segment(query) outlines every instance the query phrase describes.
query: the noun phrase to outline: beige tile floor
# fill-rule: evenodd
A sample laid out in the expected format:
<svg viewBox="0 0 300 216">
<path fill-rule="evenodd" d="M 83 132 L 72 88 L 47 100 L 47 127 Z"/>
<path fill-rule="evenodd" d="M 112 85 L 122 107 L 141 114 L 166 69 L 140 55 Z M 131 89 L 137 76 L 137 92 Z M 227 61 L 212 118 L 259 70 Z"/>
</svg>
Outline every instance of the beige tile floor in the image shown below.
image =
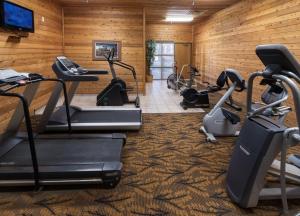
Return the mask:
<svg viewBox="0 0 300 216">
<path fill-rule="evenodd" d="M 144 113 L 179 113 L 200 112 L 204 112 L 204 110 L 200 108 L 193 109 L 183 110 L 179 104 L 182 100 L 182 98 L 179 94 L 179 92 L 176 92 L 167 88 L 166 82 L 165 80 L 161 81 L 157 80 L 146 84 L 146 95 L 140 95 L 141 107 Z M 88 94 L 90 95 L 76 95 L 73 100 L 72 105 L 89 107 L 95 106 L 96 102 L 96 95 Z M 126 105 L 130 107 L 134 105 Z"/>
</svg>

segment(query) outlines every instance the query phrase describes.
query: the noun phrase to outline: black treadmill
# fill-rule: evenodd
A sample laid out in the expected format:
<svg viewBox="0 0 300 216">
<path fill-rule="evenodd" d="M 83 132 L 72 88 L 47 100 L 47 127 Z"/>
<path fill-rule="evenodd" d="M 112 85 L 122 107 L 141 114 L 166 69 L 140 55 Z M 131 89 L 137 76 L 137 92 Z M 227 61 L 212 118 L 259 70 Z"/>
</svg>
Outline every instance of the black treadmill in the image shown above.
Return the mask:
<svg viewBox="0 0 300 216">
<path fill-rule="evenodd" d="M 70 106 L 70 110 L 71 122 L 73 131 L 97 131 L 110 130 L 108 131 L 117 130 L 139 130 L 142 125 L 142 112 L 140 108 L 110 107 L 111 108 L 97 107 L 82 107 Z M 82 82 L 87 82 L 98 81 L 99 79 L 98 75 L 109 73 L 107 71 L 95 70 L 88 70 L 81 67 L 77 64 L 64 56 L 58 56 L 52 68 L 58 78 L 66 82 L 71 82 L 71 85 L 68 91 L 68 100 L 70 104 L 81 81 Z M 40 123 L 40 127 L 41 131 L 64 131 L 68 129 L 67 119 L 65 113 L 65 106 L 60 106 L 56 109 L 56 105 L 60 98 L 61 92 L 62 91 L 61 87 L 58 83 L 54 88 L 54 90 L 42 116 L 42 120 Z"/>
<path fill-rule="evenodd" d="M 66 87 L 63 81 L 52 79 L 45 79 L 39 75 L 35 74 L 20 74 L 12 70 L 0 70 L 0 97 L 11 97 L 18 98 L 20 101 L 11 119 L 6 131 L 0 137 L 0 186 L 33 186 L 37 187 L 47 185 L 63 185 L 86 184 L 101 184 L 107 187 L 115 187 L 120 180 L 122 167 L 121 156 L 123 146 L 127 138 L 122 134 L 70 134 L 64 134 L 38 135 L 33 133 L 29 110 L 29 106 L 38 88 L 41 81 L 56 81 L 63 87 L 66 99 Z M 13 93 L 10 91 L 22 86 L 27 86 L 23 94 Z M 26 127 L 27 132 L 19 132 L 19 128 L 25 116 Z M 67 115 L 69 120 L 69 114 L 68 103 L 65 103 L 66 117 Z M 70 121 L 68 121 L 68 131 L 72 131 Z M 12 74 L 8 79 L 7 74 Z"/>
</svg>

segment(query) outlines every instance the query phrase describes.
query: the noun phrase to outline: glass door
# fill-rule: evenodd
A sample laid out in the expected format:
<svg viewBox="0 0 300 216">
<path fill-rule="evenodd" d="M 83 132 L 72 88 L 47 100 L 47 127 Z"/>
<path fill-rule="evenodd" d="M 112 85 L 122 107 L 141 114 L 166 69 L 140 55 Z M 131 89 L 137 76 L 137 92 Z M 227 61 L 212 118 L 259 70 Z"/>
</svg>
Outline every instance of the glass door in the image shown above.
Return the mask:
<svg viewBox="0 0 300 216">
<path fill-rule="evenodd" d="M 156 45 L 155 59 L 153 63 L 150 68 L 150 71 L 153 76 L 153 79 L 158 80 L 165 80 L 167 79 L 169 75 L 173 73 L 175 46 L 173 42 L 157 42 Z"/>
</svg>

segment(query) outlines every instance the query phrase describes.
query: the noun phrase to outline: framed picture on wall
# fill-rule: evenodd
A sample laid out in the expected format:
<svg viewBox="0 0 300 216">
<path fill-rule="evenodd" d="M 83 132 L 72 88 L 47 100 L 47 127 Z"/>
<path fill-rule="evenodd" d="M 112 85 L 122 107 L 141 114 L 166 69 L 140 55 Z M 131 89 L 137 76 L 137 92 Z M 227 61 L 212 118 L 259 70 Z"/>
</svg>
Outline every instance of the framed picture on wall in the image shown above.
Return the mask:
<svg viewBox="0 0 300 216">
<path fill-rule="evenodd" d="M 121 42 L 119 41 L 106 41 L 94 40 L 93 43 L 93 60 L 95 61 L 99 61 L 106 60 L 105 55 L 107 55 L 113 48 L 114 50 L 114 54 L 113 59 L 116 60 L 121 60 Z"/>
</svg>

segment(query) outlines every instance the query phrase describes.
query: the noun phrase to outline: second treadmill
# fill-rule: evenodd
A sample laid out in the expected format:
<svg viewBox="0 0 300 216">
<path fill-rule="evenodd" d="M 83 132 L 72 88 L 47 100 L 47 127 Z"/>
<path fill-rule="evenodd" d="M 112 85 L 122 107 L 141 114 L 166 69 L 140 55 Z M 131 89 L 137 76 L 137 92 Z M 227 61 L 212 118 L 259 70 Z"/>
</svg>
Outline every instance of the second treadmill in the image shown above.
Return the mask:
<svg viewBox="0 0 300 216">
<path fill-rule="evenodd" d="M 110 131 L 139 130 L 142 125 L 142 112 L 140 108 L 123 108 L 125 107 L 118 108 L 88 107 L 84 108 L 75 106 L 70 106 L 70 112 L 72 128 L 73 131 L 104 131 L 102 130 Z M 107 74 L 107 71 L 93 70 L 88 70 L 81 67 L 77 64 L 64 56 L 58 56 L 52 68 L 58 78 L 66 82 L 71 82 L 71 85 L 68 91 L 68 99 L 70 104 L 78 87 L 80 82 L 87 82 L 98 81 L 99 79 L 97 75 Z M 42 121 L 40 121 L 40 130 L 45 131 L 64 131 L 68 128 L 65 106 L 56 107 L 56 105 L 59 100 L 62 90 L 60 85 L 56 85 L 49 101 L 42 116 Z"/>
</svg>

